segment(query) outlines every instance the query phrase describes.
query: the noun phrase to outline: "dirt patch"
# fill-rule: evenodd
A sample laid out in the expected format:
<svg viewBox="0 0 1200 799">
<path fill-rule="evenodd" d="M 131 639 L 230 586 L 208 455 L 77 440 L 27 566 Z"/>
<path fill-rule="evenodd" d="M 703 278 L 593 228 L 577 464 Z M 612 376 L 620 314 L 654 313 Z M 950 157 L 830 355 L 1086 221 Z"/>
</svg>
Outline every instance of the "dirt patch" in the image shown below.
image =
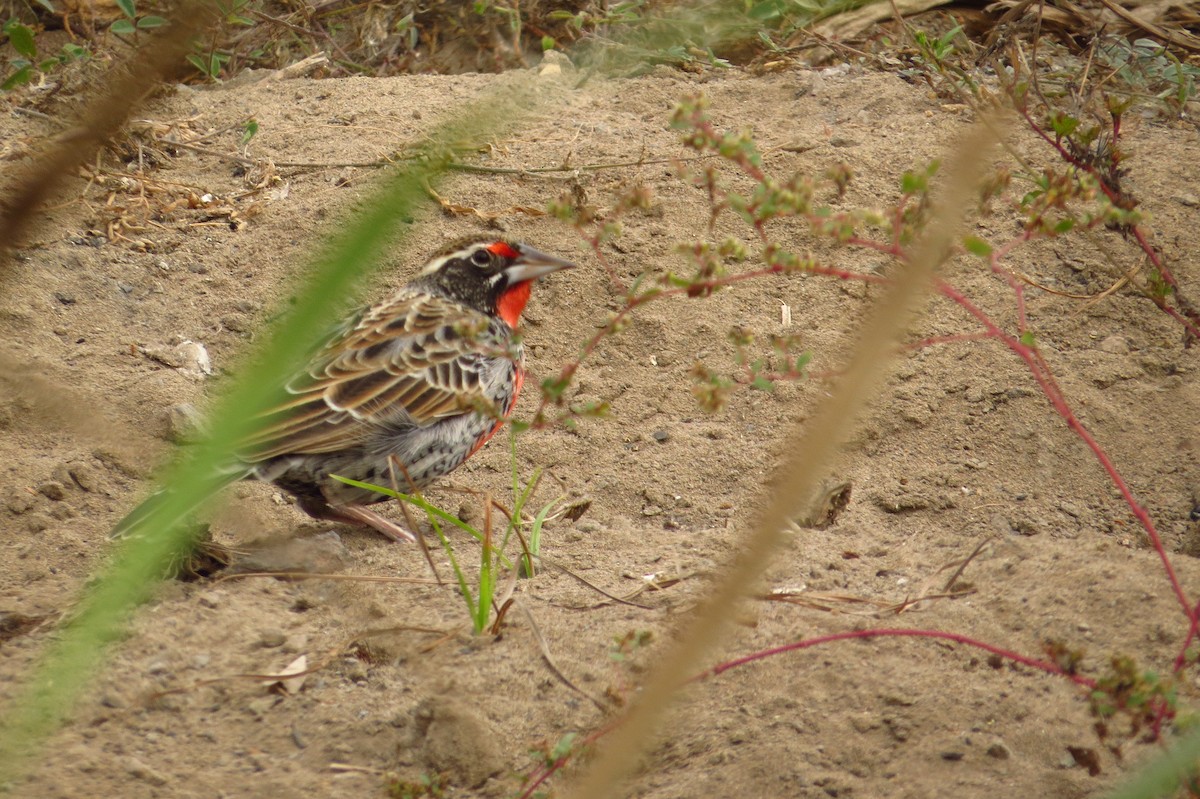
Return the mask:
<svg viewBox="0 0 1200 799">
<path fill-rule="evenodd" d="M 21 258 L 0 304 L 4 363 L 23 365 L 0 396 L 2 474 L 0 610 L 17 621 L 66 611 L 106 552 L 105 533 L 146 488 L 145 478 L 178 430 L 169 409 L 203 400 L 286 297 L 306 252 L 366 195 L 375 172 L 361 167 L 427 130 L 498 77 L 422 77 L 254 83 L 213 90 L 176 89 L 144 112 L 150 122 L 221 132 L 205 148 L 235 153 L 246 117 L 260 122 L 251 156 L 327 168 L 276 167 L 277 180 L 200 152 L 163 159 L 156 178 L 216 203 L 143 224 L 129 192 L 114 193 L 130 222 L 110 241 L 105 191 L 69 195 Z M 251 579 L 162 585 L 18 796 L 356 796 L 380 794 L 388 772 L 414 784 L 443 772 L 451 795 L 507 796 L 565 734 L 595 731 L 605 718 L 593 702 L 554 679 L 522 614 L 512 613 L 500 640 L 473 639 L 452 586 Z M 849 503 L 826 530 L 798 530 L 772 566 L 765 588 L 807 592 L 833 608 L 750 602 L 723 653 L 730 657 L 806 637 L 870 626 L 953 630 L 1041 658 L 1047 638 L 1086 650 L 1081 670 L 1097 675 L 1118 652 L 1165 673 L 1187 629 L 1159 563 L 1096 460 L 1051 410 L 1020 362 L 995 343 L 964 341 L 905 353 L 847 451 L 837 477 L 853 485 Z M 651 574 L 668 588 L 641 595 L 638 606 L 611 603 L 554 568 L 518 587 L 560 668 L 588 696 L 625 698 L 754 519 L 785 433 L 828 389 L 818 378 L 770 392 L 736 390 L 723 413 L 703 413 L 689 390 L 694 361 L 732 370 L 731 325 L 778 334 L 785 303 L 821 377 L 834 376 L 875 291 L 831 278 L 779 276 L 749 282 L 706 299 L 652 303 L 583 367 L 572 397 L 610 401 L 611 418 L 522 436 L 519 469 L 546 468 L 555 491 L 593 500 L 586 516 L 548 529 L 545 554 L 610 592 L 625 594 Z M 1087 796 L 1112 783 L 1126 766 L 1097 744 L 1083 695 L 1069 683 L 959 644 L 898 638 L 832 644 L 746 666 L 695 686 L 640 772 L 636 796 Z M 560 175 L 453 175 L 440 190 L 447 201 L 480 210 L 509 235 L 584 265 L 538 287 L 527 318 L 532 372 L 544 378 L 573 356 L 620 299 L 607 274 L 570 229 L 518 209 L 541 207 L 575 183 L 598 206 L 639 181 L 655 191 L 652 212 L 631 218 L 607 258 L 623 279 L 676 259 L 675 244 L 706 237 L 707 198 L 657 159 L 688 155 L 666 123 L 681 94 L 706 91 L 719 127 L 751 126 L 775 175 L 850 164 L 856 175 L 843 204 L 886 207 L 898 197 L 901 174 L 938 156 L 969 119 L 897 77 L 836 69 L 755 77 L 735 72 L 699 78 L 665 70 L 621 82 L 591 81 L 521 125 L 480 162 L 507 169 L 638 160 L 644 165 Z M 1122 290 L 1092 305 L 1030 289 L 1028 318 L 1067 396 L 1158 522 L 1186 587 L 1200 580 L 1195 529 L 1197 358 L 1177 327 L 1146 300 Z M 421 552 L 351 528 L 313 524 L 264 485 L 236 485 L 212 525 L 218 542 L 287 555 L 286 537 L 316 540 L 301 550 L 344 574 L 428 577 Z M 1145 120 L 1130 130 L 1130 180 L 1186 290 L 1200 295 L 1188 256 L 1199 250 L 1193 189 L 1200 177 L 1195 128 Z M 1012 267 L 1070 293 L 1102 292 L 1104 249 L 1130 264 L 1135 252 L 1114 236 L 1099 245 L 1048 243 L 1017 251 Z M 382 281 L 400 284 L 422 255 L 487 223 L 426 208 L 408 226 L 411 255 Z M 959 583 L 971 593 L 876 617 L 831 595 L 895 605 L 939 585 L 938 570 L 988 541 Z M 962 259 L 946 274 L 1000 322 L 1012 325 L 1013 292 L 973 260 Z M 44 626 L 20 625 L 0 648 L 0 694 L 6 697 L 45 644 Z M 510 456 L 498 440 L 452 476 L 454 485 L 505 492 Z M 858 271 L 887 267 L 881 255 L 830 249 L 800 229 L 780 231 L 782 241 Z M 976 332 L 957 305 L 930 299 L 913 339 Z M 273 674 L 303 654 L 320 666 L 294 695 L 226 675 Z M 185 341 L 204 344 L 218 378 L 159 357 Z M 12 141 L 45 133 L 35 119 L 6 117 L 0 133 Z M 614 659 L 614 640 L 649 630 L 651 641 Z M 1099 775 L 1091 775 L 1069 748 L 1098 750 Z M 1029 135 L 1013 136 L 1034 163 L 1050 157 Z M 39 416 L 45 384 L 67 411 Z M 435 502 L 473 512 L 463 496 L 438 489 Z M 743 231 L 724 219 L 712 237 Z"/>
</svg>

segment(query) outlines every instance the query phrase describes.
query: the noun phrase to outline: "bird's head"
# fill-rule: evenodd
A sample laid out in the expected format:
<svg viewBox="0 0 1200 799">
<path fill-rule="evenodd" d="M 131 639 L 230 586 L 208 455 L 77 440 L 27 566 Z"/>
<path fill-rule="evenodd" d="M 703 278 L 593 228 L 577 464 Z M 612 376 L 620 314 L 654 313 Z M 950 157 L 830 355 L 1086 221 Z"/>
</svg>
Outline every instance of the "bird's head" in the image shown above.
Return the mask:
<svg viewBox="0 0 1200 799">
<path fill-rule="evenodd" d="M 498 315 L 512 328 L 516 327 L 530 295 L 533 281 L 560 270 L 575 267 L 573 263 L 541 252 L 527 245 L 495 237 L 473 237 L 452 244 L 445 248 L 422 269 L 415 281 L 442 295 L 490 315 Z"/>
</svg>

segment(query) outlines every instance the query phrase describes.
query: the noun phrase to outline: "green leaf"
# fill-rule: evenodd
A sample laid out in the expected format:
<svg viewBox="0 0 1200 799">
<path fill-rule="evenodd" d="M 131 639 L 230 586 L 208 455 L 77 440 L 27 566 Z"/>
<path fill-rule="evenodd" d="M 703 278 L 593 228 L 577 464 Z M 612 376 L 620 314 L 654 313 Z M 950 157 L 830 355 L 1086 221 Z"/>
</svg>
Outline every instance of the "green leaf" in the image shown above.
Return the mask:
<svg viewBox="0 0 1200 799">
<path fill-rule="evenodd" d="M 59 12 L 57 10 L 49 0 L 35 0 L 37 3 L 49 12 L 53 14 L 58 14 Z"/>
<path fill-rule="evenodd" d="M 1063 234 L 1068 232 L 1074 228 L 1076 220 L 1068 218 L 1061 220 L 1054 225 L 1053 230 L 1055 234 Z"/>
<path fill-rule="evenodd" d="M 1032 331 L 1026 330 L 1021 335 L 1019 338 L 1021 344 L 1027 347 L 1036 349 L 1036 339 L 1035 335 Z"/>
<path fill-rule="evenodd" d="M 162 27 L 168 24 L 166 19 L 160 16 L 148 15 L 137 20 L 136 27 L 141 30 L 150 30 Z"/>
<path fill-rule="evenodd" d="M 193 54 L 188 54 L 185 59 L 196 68 L 200 72 L 206 75 L 208 74 L 203 61 L 200 56 Z"/>
<path fill-rule="evenodd" d="M 981 258 L 985 258 L 991 255 L 993 251 L 992 246 L 987 242 L 975 236 L 968 236 L 963 240 L 964 247 L 968 252 Z"/>
<path fill-rule="evenodd" d="M 555 39 L 548 35 L 544 35 L 541 40 L 541 47 L 543 52 L 553 50 L 556 45 Z"/>
<path fill-rule="evenodd" d="M 902 193 L 906 195 L 913 195 L 925 191 L 928 186 L 926 176 L 917 174 L 913 172 L 907 172 L 902 176 L 901 185 Z"/>
<path fill-rule="evenodd" d="M 7 91 L 29 82 L 33 76 L 32 65 L 27 65 L 18 69 L 9 76 L 0 86 L 0 90 Z"/>
<path fill-rule="evenodd" d="M 243 128 L 243 133 L 241 139 L 241 146 L 244 146 L 250 142 L 259 131 L 259 125 L 256 119 L 251 118 L 244 123 Z"/>
<path fill-rule="evenodd" d="M 1058 137 L 1067 137 L 1074 133 L 1080 124 L 1080 120 L 1065 114 L 1059 113 L 1055 113 L 1050 120 L 1050 127 Z"/>
<path fill-rule="evenodd" d="M 64 56 L 71 60 L 87 58 L 90 54 L 86 48 L 73 43 L 68 43 L 63 45 L 62 49 Z"/>
<path fill-rule="evenodd" d="M 11 20 L 3 28 L 14 48 L 18 53 L 31 61 L 35 60 L 37 56 L 37 49 L 32 29 L 15 20 Z"/>
<path fill-rule="evenodd" d="M 135 0 L 116 0 L 117 5 L 129 20 L 133 20 L 136 16 L 136 11 Z"/>
<path fill-rule="evenodd" d="M 131 21 L 121 19 L 123 20 L 114 21 L 110 27 L 110 31 L 119 35 L 131 35 L 135 33 L 136 29 Z"/>
</svg>

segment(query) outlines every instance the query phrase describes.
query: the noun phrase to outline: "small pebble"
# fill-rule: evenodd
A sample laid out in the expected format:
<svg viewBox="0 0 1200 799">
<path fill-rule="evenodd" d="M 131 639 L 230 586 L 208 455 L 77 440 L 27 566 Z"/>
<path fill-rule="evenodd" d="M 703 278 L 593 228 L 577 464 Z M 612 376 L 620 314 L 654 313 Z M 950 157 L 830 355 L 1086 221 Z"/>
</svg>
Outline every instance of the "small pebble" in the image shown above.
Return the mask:
<svg viewBox="0 0 1200 799">
<path fill-rule="evenodd" d="M 126 706 L 126 703 L 123 698 L 116 694 L 107 691 L 100 699 L 100 703 L 105 707 L 112 709 L 120 709 Z"/>
<path fill-rule="evenodd" d="M 275 628 L 268 628 L 261 632 L 259 638 L 259 645 L 265 648 L 273 648 L 282 646 L 287 641 L 287 637 L 282 630 Z"/>
<path fill-rule="evenodd" d="M 1105 338 L 1099 344 L 1099 349 L 1104 352 L 1117 355 L 1127 355 L 1130 351 L 1129 343 L 1123 336 L 1117 335 L 1113 335 Z"/>
<path fill-rule="evenodd" d="M 173 443 L 189 443 L 197 441 L 203 433 L 203 420 L 198 410 L 191 403 L 182 403 L 170 407 L 166 412 L 167 436 Z"/>
<path fill-rule="evenodd" d="M 201 606 L 213 609 L 217 608 L 220 604 L 220 595 L 214 592 L 205 592 L 198 597 L 198 601 Z"/>
<path fill-rule="evenodd" d="M 16 515 L 24 513 L 31 509 L 35 503 L 35 499 L 32 495 L 25 491 L 20 489 L 15 489 L 9 495 L 6 502 L 6 506 L 9 511 Z"/>
<path fill-rule="evenodd" d="M 657 442 L 662 443 L 667 442 L 670 438 L 670 434 L 665 430 L 655 430 L 652 436 Z"/>
<path fill-rule="evenodd" d="M 28 518 L 26 524 L 27 528 L 30 532 L 37 533 L 42 532 L 52 527 L 54 523 L 53 519 L 41 513 L 33 513 Z"/>
<path fill-rule="evenodd" d="M 49 511 L 49 515 L 56 520 L 62 521 L 76 517 L 76 511 L 69 505 L 62 502 L 51 507 Z"/>
<path fill-rule="evenodd" d="M 1011 751 L 1003 741 L 997 741 L 989 746 L 986 751 L 987 756 L 1000 760 L 1006 760 L 1011 758 Z"/>
<path fill-rule="evenodd" d="M 67 469 L 69 474 L 73 480 L 83 491 L 94 492 L 98 490 L 99 486 L 96 470 L 87 464 L 78 462 L 67 463 Z"/>
<path fill-rule="evenodd" d="M 169 782 L 169 778 L 165 775 L 136 758 L 131 756 L 125 760 L 125 768 L 128 774 L 137 779 L 142 780 L 156 786 L 161 786 L 165 785 Z"/>
<path fill-rule="evenodd" d="M 48 481 L 41 484 L 37 487 L 37 491 L 48 498 L 55 501 L 61 501 L 65 496 L 65 492 L 63 484 L 56 481 Z"/>
</svg>

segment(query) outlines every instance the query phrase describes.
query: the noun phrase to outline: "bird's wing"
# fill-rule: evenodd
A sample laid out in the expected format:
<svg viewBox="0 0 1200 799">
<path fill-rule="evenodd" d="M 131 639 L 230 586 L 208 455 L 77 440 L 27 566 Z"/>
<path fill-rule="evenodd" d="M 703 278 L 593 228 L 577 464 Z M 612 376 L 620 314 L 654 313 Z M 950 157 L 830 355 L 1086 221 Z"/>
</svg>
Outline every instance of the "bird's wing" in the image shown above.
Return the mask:
<svg viewBox="0 0 1200 799">
<path fill-rule="evenodd" d="M 241 460 L 251 463 L 285 455 L 328 453 L 360 445 L 382 428 L 420 427 L 472 410 L 487 412 L 489 403 L 481 387 L 485 358 L 506 346 L 487 316 L 444 298 L 416 292 L 402 293 L 368 310 L 337 332 L 313 359 L 308 370 L 287 385 L 288 399 L 262 415 L 262 426 L 238 447 Z"/>
</svg>

